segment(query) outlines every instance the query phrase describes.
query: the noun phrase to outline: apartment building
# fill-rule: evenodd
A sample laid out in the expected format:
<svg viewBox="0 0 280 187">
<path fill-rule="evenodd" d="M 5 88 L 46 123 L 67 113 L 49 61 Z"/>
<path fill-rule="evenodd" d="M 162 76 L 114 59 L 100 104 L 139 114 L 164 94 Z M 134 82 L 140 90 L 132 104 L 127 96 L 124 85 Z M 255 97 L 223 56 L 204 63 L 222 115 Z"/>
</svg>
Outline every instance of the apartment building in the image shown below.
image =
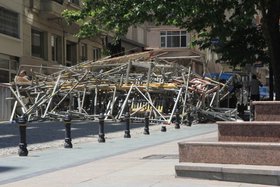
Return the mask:
<svg viewBox="0 0 280 187">
<path fill-rule="evenodd" d="M 19 60 L 23 53 L 22 30 L 22 18 L 23 20 L 22 11 L 23 13 L 22 5 L 23 7 L 22 1 L 1 1 L 0 4 L 0 61 L 0 83 L 9 82 L 16 73 L 19 65 Z"/>
<path fill-rule="evenodd" d="M 21 60 L 21 66 L 27 66 L 25 70 L 30 64 L 33 68 L 41 66 L 45 74 L 46 73 L 50 73 L 57 69 L 60 66 L 71 66 L 87 60 L 95 60 L 100 59 L 103 45 L 103 38 L 99 37 L 92 39 L 79 39 L 73 35 L 78 31 L 79 28 L 77 24 L 68 25 L 61 15 L 62 11 L 66 9 L 71 9 L 75 10 L 80 8 L 81 1 L 77 0 L 24 0 L 24 6 L 23 11 L 24 15 L 23 24 L 23 54 Z"/>
<path fill-rule="evenodd" d="M 80 40 L 72 35 L 78 30 L 78 25 L 68 25 L 60 14 L 65 9 L 79 9 L 81 1 L 77 0 L 14 0 L 12 1 L 1 1 L 0 6 L 0 83 L 12 81 L 19 68 L 19 67 L 30 71 L 31 66 L 39 68 L 47 73 L 51 73 L 60 66 L 70 66 L 86 60 L 96 60 L 101 58 L 102 48 L 104 44 L 103 38 L 99 38 Z M 47 68 L 55 68 L 52 70 L 47 70 Z"/>
<path fill-rule="evenodd" d="M 77 0 L 15 0 L 11 1 L 0 1 L 0 83 L 5 83 L 13 81 L 15 76 L 19 70 L 24 69 L 29 73 L 33 71 L 45 73 L 52 73 L 60 69 L 61 66 L 70 66 L 86 60 L 98 60 L 101 56 L 103 43 L 103 38 L 99 38 L 80 40 L 72 35 L 78 30 L 78 25 L 68 25 L 63 18 L 61 14 L 64 9 L 79 9 L 81 1 Z M 10 96 L 10 92 L 8 88 L 0 87 L 0 110 L 1 108 L 0 120 L 8 120 L 12 109 L 13 100 L 5 99 Z"/>
</svg>

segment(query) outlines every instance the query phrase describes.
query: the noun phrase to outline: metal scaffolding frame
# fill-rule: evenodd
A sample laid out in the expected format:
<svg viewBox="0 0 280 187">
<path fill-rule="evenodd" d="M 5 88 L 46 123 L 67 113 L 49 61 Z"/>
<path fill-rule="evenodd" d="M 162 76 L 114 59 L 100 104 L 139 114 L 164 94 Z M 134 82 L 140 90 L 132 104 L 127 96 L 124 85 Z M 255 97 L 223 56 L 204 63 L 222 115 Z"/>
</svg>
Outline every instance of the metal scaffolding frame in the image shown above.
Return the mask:
<svg viewBox="0 0 280 187">
<path fill-rule="evenodd" d="M 122 120 L 126 111 L 130 110 L 132 120 L 144 120 L 144 112 L 149 112 L 151 121 L 165 124 L 169 124 L 173 123 L 175 113 L 179 111 L 182 121 L 194 121 L 189 115 L 196 112 L 192 117 L 201 115 L 212 120 L 216 119 L 225 120 L 236 120 L 236 109 L 216 110 L 219 101 L 225 97 L 228 93 L 227 89 L 228 83 L 224 83 L 200 76 L 191 71 L 191 67 L 177 64 L 175 65 L 163 59 L 156 58 L 161 55 L 153 56 L 151 51 L 109 59 L 102 59 L 96 62 L 88 61 L 81 63 L 71 67 L 65 67 L 55 73 L 48 75 L 33 71 L 32 78 L 29 82 L 20 82 L 2 83 L 0 86 L 9 87 L 15 100 L 10 121 L 20 116 L 28 116 L 28 121 L 37 120 L 52 120 L 63 117 L 67 112 L 77 119 L 88 119 L 92 120 L 96 119 L 100 113 L 105 114 L 105 120 Z"/>
</svg>

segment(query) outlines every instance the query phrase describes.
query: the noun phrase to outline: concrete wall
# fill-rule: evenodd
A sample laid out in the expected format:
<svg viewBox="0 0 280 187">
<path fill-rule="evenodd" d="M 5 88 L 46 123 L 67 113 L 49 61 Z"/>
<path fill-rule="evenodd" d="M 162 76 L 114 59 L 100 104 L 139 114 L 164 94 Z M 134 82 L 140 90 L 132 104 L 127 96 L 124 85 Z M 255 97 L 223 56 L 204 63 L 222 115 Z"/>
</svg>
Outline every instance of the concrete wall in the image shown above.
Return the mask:
<svg viewBox="0 0 280 187">
<path fill-rule="evenodd" d="M 140 43 L 144 45 L 147 45 L 146 39 L 147 35 L 147 31 L 145 25 L 143 26 L 136 26 L 138 27 L 133 26 L 129 28 L 126 36 L 127 39 L 132 40 L 136 42 Z"/>
</svg>

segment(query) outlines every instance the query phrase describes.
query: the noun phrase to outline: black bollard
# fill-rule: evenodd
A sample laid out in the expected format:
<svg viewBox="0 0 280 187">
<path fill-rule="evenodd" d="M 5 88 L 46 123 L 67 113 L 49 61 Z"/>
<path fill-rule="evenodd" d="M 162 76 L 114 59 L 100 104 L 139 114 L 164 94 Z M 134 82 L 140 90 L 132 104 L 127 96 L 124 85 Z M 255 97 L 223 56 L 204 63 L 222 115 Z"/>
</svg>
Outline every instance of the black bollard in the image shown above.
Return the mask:
<svg viewBox="0 0 280 187">
<path fill-rule="evenodd" d="M 68 115 L 65 115 L 63 119 L 65 127 L 65 139 L 64 148 L 73 148 L 71 136 L 71 122 L 72 118 L 71 115 L 67 114 Z"/>
<path fill-rule="evenodd" d="M 188 125 L 186 126 L 191 126 L 193 121 L 193 117 L 191 111 L 188 111 L 187 115 Z"/>
<path fill-rule="evenodd" d="M 167 131 L 166 126 L 162 126 L 161 128 L 161 132 L 166 132 Z"/>
<path fill-rule="evenodd" d="M 21 116 L 17 119 L 17 123 L 19 124 L 20 142 L 19 144 L 18 155 L 21 156 L 27 156 L 28 154 L 26 139 L 26 134 L 27 120 L 25 116 Z"/>
<path fill-rule="evenodd" d="M 103 113 L 100 113 L 99 118 L 99 135 L 98 142 L 100 143 L 104 143 L 105 141 L 104 126 L 104 121 L 105 117 Z"/>
<path fill-rule="evenodd" d="M 180 114 L 178 108 L 176 111 L 176 117 L 175 121 L 176 119 L 175 125 L 175 129 L 180 129 Z"/>
<path fill-rule="evenodd" d="M 145 121 L 144 133 L 145 135 L 149 135 L 150 134 L 149 131 L 149 112 L 146 112 L 144 117 L 145 117 L 144 123 Z"/>
<path fill-rule="evenodd" d="M 130 131 L 130 115 L 128 111 L 125 115 L 126 128 L 124 136 L 124 138 L 131 138 Z"/>
</svg>

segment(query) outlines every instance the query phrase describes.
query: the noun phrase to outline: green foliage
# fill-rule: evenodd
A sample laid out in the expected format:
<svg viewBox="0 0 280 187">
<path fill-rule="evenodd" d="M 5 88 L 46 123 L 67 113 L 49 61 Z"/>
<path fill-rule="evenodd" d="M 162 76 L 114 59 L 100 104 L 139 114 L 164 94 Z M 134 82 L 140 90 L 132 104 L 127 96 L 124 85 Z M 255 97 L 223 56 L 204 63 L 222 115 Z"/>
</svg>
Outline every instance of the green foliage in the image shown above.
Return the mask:
<svg viewBox="0 0 280 187">
<path fill-rule="evenodd" d="M 84 5 L 81 11 L 71 11 L 67 10 L 63 12 L 64 17 L 70 22 L 78 22 L 81 26 L 80 32 L 76 35 L 82 38 L 95 36 L 101 33 L 108 32 L 114 34 L 117 38 L 127 33 L 129 27 L 133 25 L 141 24 L 147 21 L 152 22 L 156 24 L 173 25 L 183 28 L 189 31 L 195 31 L 200 34 L 198 40 L 193 43 L 203 48 L 209 48 L 220 54 L 221 58 L 219 61 L 229 63 L 233 65 L 251 63 L 257 60 L 261 60 L 265 62 L 269 60 L 268 56 L 263 49 L 267 49 L 267 44 L 264 39 L 262 29 L 253 23 L 253 19 L 256 12 L 255 8 L 261 6 L 257 0 L 202 0 L 110 0 L 84 0 Z"/>
</svg>

